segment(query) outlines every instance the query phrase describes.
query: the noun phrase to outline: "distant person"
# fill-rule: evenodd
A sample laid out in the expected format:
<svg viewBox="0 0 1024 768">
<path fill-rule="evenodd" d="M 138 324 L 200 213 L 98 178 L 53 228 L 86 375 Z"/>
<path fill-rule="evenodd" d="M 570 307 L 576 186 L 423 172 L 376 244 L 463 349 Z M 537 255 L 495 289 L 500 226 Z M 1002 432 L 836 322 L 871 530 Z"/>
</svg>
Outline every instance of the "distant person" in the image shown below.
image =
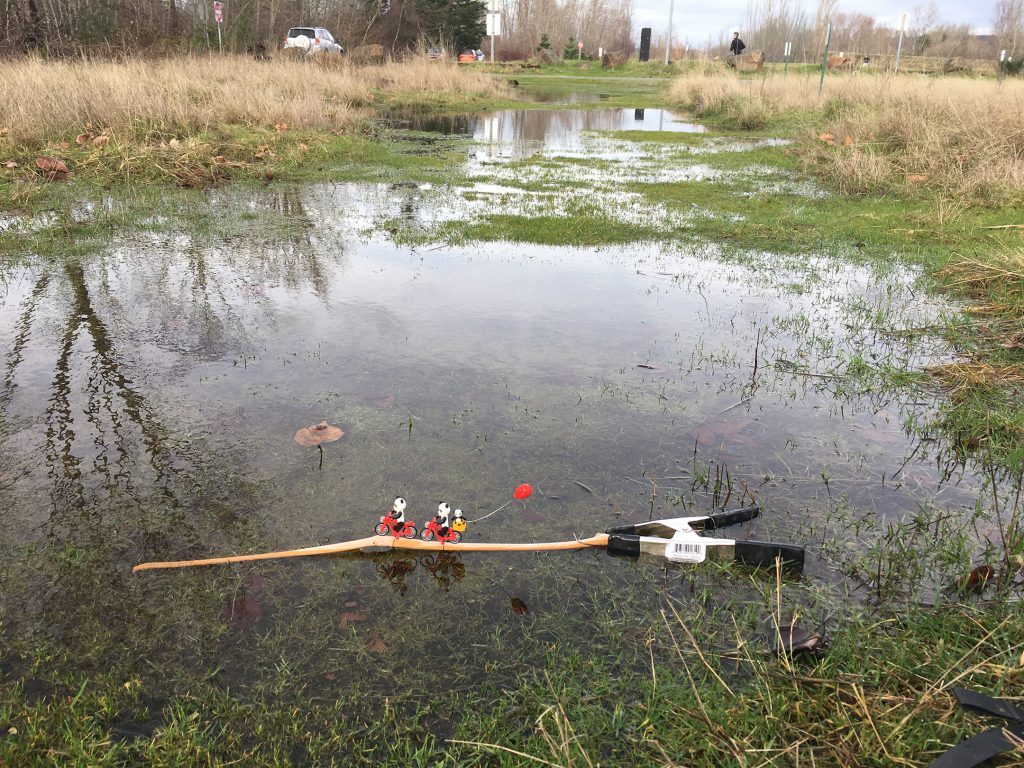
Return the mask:
<svg viewBox="0 0 1024 768">
<path fill-rule="evenodd" d="M 739 36 L 739 32 L 735 30 L 729 49 L 731 55 L 738 56 L 742 53 L 746 46 Z"/>
</svg>

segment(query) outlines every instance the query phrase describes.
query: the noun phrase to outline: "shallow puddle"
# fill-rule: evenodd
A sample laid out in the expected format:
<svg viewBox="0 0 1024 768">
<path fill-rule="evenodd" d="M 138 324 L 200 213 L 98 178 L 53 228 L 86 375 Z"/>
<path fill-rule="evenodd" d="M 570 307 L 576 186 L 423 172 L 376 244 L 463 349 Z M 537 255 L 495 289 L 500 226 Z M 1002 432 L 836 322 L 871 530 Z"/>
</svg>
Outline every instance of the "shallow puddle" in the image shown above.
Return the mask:
<svg viewBox="0 0 1024 768">
<path fill-rule="evenodd" d="M 846 364 L 854 358 L 915 369 L 946 353 L 935 337 L 876 333 L 865 320 L 883 314 L 894 329 L 926 327 L 942 307 L 912 291 L 913 273 L 875 273 L 827 253 L 810 259 L 764 253 L 726 259 L 715 245 L 560 248 L 505 243 L 415 248 L 396 246 L 374 227 L 396 216 L 427 225 L 459 214 L 450 189 L 368 184 L 215 191 L 209 204 L 253 222 L 219 243 L 186 231 L 121 237 L 104 252 L 71 262 L 36 260 L 4 269 L 0 299 L 0 492 L 4 501 L 0 608 L 11 636 L 56 638 L 88 663 L 146 655 L 173 667 L 220 670 L 229 682 L 255 682 L 262 660 L 287 647 L 311 691 L 335 686 L 320 676 L 325 659 L 369 658 L 345 669 L 351 690 L 386 693 L 407 688 L 418 658 L 459 659 L 459 674 L 442 676 L 453 690 L 484 677 L 495 658 L 531 658 L 542 638 L 572 643 L 613 632 L 606 606 L 622 599 L 631 622 L 656 621 L 659 590 L 690 590 L 695 578 L 742 595 L 748 587 L 725 576 L 613 560 L 595 553 L 299 560 L 165 573 L 130 573 L 132 563 L 306 546 L 365 536 L 395 495 L 409 499 L 409 517 L 421 523 L 443 499 L 476 518 L 503 504 L 520 481 L 535 483 L 536 495 L 468 528 L 472 540 L 533 541 L 591 535 L 615 524 L 734 506 L 752 492 L 764 516 L 735 534 L 809 546 L 807 578 L 829 592 L 843 580 L 817 552 L 826 534 L 856 548 L 859 534 L 828 517 L 839 499 L 855 515 L 882 521 L 934 503 L 958 510 L 972 503 L 972 482 L 950 487 L 903 428 L 908 413 L 925 413 L 935 404 L 839 387 Z M 665 112 L 505 113 L 464 125 L 486 153 L 490 143 L 562 151 L 589 146 L 583 131 L 652 123 L 666 130 L 698 129 Z M 320 452 L 294 443 L 295 430 L 325 418 L 346 434 Z M 270 214 L 287 227 L 259 227 Z"/>
</svg>

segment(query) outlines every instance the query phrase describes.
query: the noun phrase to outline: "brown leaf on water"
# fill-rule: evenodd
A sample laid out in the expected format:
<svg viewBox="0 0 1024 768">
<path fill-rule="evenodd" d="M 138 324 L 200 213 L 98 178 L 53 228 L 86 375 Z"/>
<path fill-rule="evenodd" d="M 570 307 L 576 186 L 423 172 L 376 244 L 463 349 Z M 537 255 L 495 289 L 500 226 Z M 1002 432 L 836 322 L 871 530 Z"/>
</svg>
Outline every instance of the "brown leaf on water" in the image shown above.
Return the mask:
<svg viewBox="0 0 1024 768">
<path fill-rule="evenodd" d="M 339 621 L 341 628 L 344 629 L 355 623 L 364 621 L 368 618 L 365 614 L 353 612 L 344 612 L 340 614 Z"/>
<path fill-rule="evenodd" d="M 219 615 L 220 620 L 226 622 L 234 629 L 243 630 L 251 627 L 263 616 L 263 609 L 257 600 L 251 596 L 242 595 L 233 599 L 230 604 L 224 607 Z"/>
<path fill-rule="evenodd" d="M 973 569 L 967 577 L 961 581 L 960 585 L 963 590 L 981 594 L 995 575 L 995 569 L 986 563 Z"/>
<path fill-rule="evenodd" d="M 320 423 L 299 429 L 295 434 L 294 440 L 301 445 L 311 447 L 319 445 L 326 442 L 332 442 L 338 440 L 345 434 L 343 430 L 338 427 L 328 424 L 325 419 Z"/>
<path fill-rule="evenodd" d="M 383 653 L 389 651 L 389 647 L 380 637 L 373 637 L 365 643 L 365 648 L 369 651 L 375 653 Z"/>
<path fill-rule="evenodd" d="M 101 135 L 96 137 L 92 140 L 92 144 L 94 148 L 101 149 L 107 145 L 109 141 L 109 137 L 105 135 Z"/>
<path fill-rule="evenodd" d="M 38 156 L 35 161 L 37 168 L 47 173 L 61 173 L 66 174 L 70 172 L 66 164 L 61 160 L 56 158 L 44 156 Z"/>
<path fill-rule="evenodd" d="M 524 507 L 520 514 L 521 519 L 525 522 L 533 524 L 546 521 L 546 517 L 529 507 Z"/>
<path fill-rule="evenodd" d="M 785 652 L 790 654 L 802 652 L 813 652 L 822 647 L 822 636 L 805 630 L 794 623 L 786 624 L 776 628 L 774 617 L 767 620 L 765 627 L 769 642 L 777 653 Z"/>
<path fill-rule="evenodd" d="M 513 612 L 520 615 L 524 615 L 529 613 L 528 607 L 524 601 L 517 597 L 510 597 L 510 607 Z"/>
<path fill-rule="evenodd" d="M 395 394 L 389 394 L 379 397 L 374 398 L 370 401 L 377 407 L 383 409 L 389 409 L 395 404 Z"/>
<path fill-rule="evenodd" d="M 70 171 L 65 163 L 60 159 L 44 156 L 37 156 L 35 163 L 37 168 L 43 172 L 47 180 L 61 180 L 66 178 Z"/>
</svg>

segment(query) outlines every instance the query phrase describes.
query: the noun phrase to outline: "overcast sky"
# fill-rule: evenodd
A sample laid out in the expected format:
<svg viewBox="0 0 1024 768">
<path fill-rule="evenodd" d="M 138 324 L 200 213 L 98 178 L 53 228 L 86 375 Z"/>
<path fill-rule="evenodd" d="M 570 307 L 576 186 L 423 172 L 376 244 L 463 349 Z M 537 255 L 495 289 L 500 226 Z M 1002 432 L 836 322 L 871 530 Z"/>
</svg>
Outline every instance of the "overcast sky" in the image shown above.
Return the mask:
<svg viewBox="0 0 1024 768">
<path fill-rule="evenodd" d="M 720 34 L 728 34 L 732 28 L 741 30 L 749 0 L 718 0 L 712 3 L 695 0 L 676 0 L 673 15 L 673 39 L 685 37 L 693 45 L 704 46 L 710 38 L 716 43 Z M 970 24 L 978 33 L 988 33 L 991 28 L 995 0 L 981 0 L 977 2 L 966 2 L 962 0 L 936 0 L 943 22 Z M 839 10 L 843 12 L 860 12 L 870 15 L 891 26 L 898 27 L 902 12 L 911 15 L 913 6 L 923 1 L 915 0 L 840 0 Z M 669 0 L 635 0 L 634 21 L 638 37 L 640 28 L 650 26 L 656 35 L 663 34 L 667 27 Z M 812 19 L 817 5 L 816 0 L 802 0 L 805 11 Z"/>
</svg>

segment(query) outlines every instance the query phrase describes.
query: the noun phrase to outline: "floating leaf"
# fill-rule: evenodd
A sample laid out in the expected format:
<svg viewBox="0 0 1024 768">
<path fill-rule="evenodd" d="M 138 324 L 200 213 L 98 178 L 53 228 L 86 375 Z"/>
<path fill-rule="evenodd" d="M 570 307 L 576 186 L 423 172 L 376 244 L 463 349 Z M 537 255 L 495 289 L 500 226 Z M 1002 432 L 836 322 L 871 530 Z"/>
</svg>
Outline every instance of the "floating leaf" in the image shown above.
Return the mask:
<svg viewBox="0 0 1024 768">
<path fill-rule="evenodd" d="M 365 621 L 367 618 L 365 614 L 353 612 L 344 612 L 340 614 L 339 622 L 342 629 L 346 628 L 352 624 L 359 622 Z"/>
<path fill-rule="evenodd" d="M 263 615 L 263 608 L 256 599 L 250 596 L 242 595 L 233 599 L 231 603 L 220 612 L 219 618 L 223 621 L 229 623 L 232 628 L 242 630 L 252 627 Z"/>
<path fill-rule="evenodd" d="M 56 158 L 45 156 L 37 156 L 35 163 L 37 168 L 49 175 L 64 174 L 71 173 L 66 164 L 61 160 Z"/>
<path fill-rule="evenodd" d="M 981 593 L 988 585 L 995 575 L 995 569 L 986 563 L 973 569 L 966 578 L 961 581 L 961 589 L 976 593 Z"/>
<path fill-rule="evenodd" d="M 524 615 L 529 613 L 528 607 L 524 601 L 517 597 L 510 597 L 510 607 L 513 612 L 520 615 Z"/>
<path fill-rule="evenodd" d="M 318 424 L 299 429 L 295 434 L 294 440 L 301 445 L 310 447 L 319 445 L 323 443 L 336 441 L 344 435 L 344 431 L 337 427 L 330 425 L 324 420 Z"/>
<path fill-rule="evenodd" d="M 389 650 L 389 646 L 379 637 L 373 637 L 365 643 L 365 648 L 369 651 L 375 653 L 383 653 Z"/>
<path fill-rule="evenodd" d="M 527 523 L 539 523 L 546 520 L 545 516 L 529 508 L 524 508 L 520 514 L 522 520 Z"/>
<path fill-rule="evenodd" d="M 374 398 L 370 401 L 377 407 L 383 409 L 391 408 L 395 402 L 395 394 L 389 394 L 380 397 Z"/>
<path fill-rule="evenodd" d="M 40 156 L 36 158 L 36 165 L 38 169 L 42 171 L 46 180 L 50 181 L 66 179 L 70 171 L 65 163 L 60 159 L 44 156 Z"/>
<path fill-rule="evenodd" d="M 770 643 L 776 652 L 792 654 L 802 652 L 812 652 L 818 650 L 822 645 L 822 639 L 820 635 L 808 632 L 794 623 L 787 624 L 777 628 L 774 618 L 770 618 L 766 623 L 765 628 Z"/>
</svg>

